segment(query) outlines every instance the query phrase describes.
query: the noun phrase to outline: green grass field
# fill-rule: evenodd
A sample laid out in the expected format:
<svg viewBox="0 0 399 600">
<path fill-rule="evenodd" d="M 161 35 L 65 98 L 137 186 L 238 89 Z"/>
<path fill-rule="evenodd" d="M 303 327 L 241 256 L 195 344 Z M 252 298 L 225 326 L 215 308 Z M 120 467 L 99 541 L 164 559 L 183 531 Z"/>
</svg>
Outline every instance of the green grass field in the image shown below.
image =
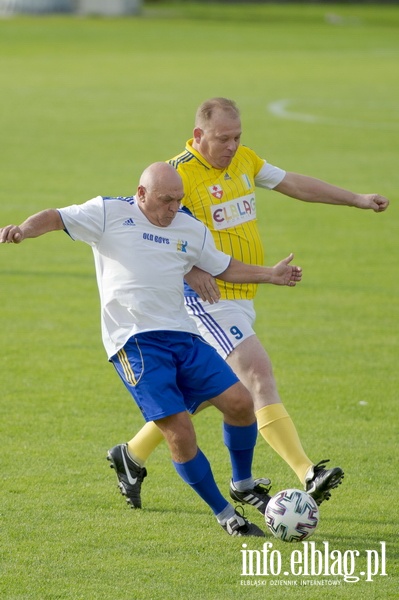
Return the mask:
<svg viewBox="0 0 399 600">
<path fill-rule="evenodd" d="M 317 599 L 326 588 L 329 598 L 377 600 L 398 597 L 398 458 L 398 260 L 399 8 L 383 6 L 257 5 L 158 4 L 146 7 L 141 17 L 120 19 L 61 17 L 0 19 L 0 181 L 0 225 L 16 222 L 41 209 L 82 202 L 96 195 L 134 194 L 138 176 L 147 164 L 176 155 L 192 132 L 194 109 L 207 97 L 221 95 L 235 98 L 242 110 L 245 143 L 274 164 L 362 192 L 379 192 L 392 200 L 384 215 L 321 205 L 311 206 L 261 190 L 257 202 L 269 265 L 293 251 L 304 270 L 303 283 L 295 289 L 263 287 L 257 298 L 257 332 L 271 354 L 281 395 L 299 431 L 307 453 L 316 461 L 327 457 L 346 469 L 345 482 L 321 508 L 321 525 L 312 539 L 320 551 L 325 545 L 349 559 L 349 552 L 358 550 L 354 572 L 361 581 L 348 584 L 341 575 L 296 576 L 283 574 L 295 547 L 269 538 L 282 560 L 282 572 L 261 577 L 242 577 L 242 543 L 259 550 L 264 542 L 230 538 L 218 527 L 209 510 L 176 476 L 164 445 L 148 461 L 149 478 L 143 483 L 143 511 L 129 511 L 117 489 L 116 479 L 105 458 L 108 447 L 128 439 L 142 424 L 141 416 L 106 359 L 100 340 L 99 304 L 90 249 L 59 232 L 16 246 L 0 246 L 1 441 L 0 554 L 0 597 L 9 600 L 134 600 L 298 598 Z M 227 494 L 230 471 L 218 413 L 210 409 L 196 419 L 199 443 L 211 460 L 217 482 Z M 269 476 L 274 482 L 273 491 L 298 485 L 295 475 L 260 437 L 254 463 L 254 476 Z M 367 550 L 379 552 L 380 564 L 372 581 L 365 580 Z M 248 517 L 262 527 L 262 515 L 247 508 Z M 386 542 L 385 577 L 380 543 Z"/>
</svg>

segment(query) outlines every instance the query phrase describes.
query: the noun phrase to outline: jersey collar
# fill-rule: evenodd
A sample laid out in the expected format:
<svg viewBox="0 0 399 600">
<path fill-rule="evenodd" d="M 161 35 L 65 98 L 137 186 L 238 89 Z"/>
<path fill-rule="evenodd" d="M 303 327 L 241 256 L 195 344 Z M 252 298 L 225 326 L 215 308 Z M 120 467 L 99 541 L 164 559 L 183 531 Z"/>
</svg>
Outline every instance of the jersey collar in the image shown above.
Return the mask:
<svg viewBox="0 0 399 600">
<path fill-rule="evenodd" d="M 205 158 L 197 151 L 193 148 L 192 143 L 193 145 L 193 137 L 186 142 L 186 151 L 193 155 L 200 163 L 208 169 L 212 169 L 213 168 L 211 164 L 207 162 Z"/>
</svg>

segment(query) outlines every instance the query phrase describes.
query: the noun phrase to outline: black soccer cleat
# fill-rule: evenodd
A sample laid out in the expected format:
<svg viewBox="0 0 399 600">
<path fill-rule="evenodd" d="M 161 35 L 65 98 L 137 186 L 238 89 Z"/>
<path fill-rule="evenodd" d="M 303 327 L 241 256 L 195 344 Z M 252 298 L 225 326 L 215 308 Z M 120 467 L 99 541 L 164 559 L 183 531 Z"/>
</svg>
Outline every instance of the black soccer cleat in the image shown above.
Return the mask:
<svg viewBox="0 0 399 600">
<path fill-rule="evenodd" d="M 324 469 L 325 466 L 330 460 L 323 460 L 310 468 L 306 476 L 305 483 L 305 491 L 311 496 L 312 496 L 318 506 L 325 500 L 329 500 L 331 496 L 330 490 L 331 490 L 337 487 L 341 484 L 344 477 L 344 472 L 339 466 L 331 469 Z"/>
<path fill-rule="evenodd" d="M 236 502 L 248 504 L 257 508 L 263 516 L 265 513 L 266 507 L 270 499 L 269 493 L 271 486 L 271 481 L 268 479 L 260 478 L 254 480 L 254 488 L 243 491 L 236 490 L 232 479 L 230 483 L 230 497 Z"/>
<path fill-rule="evenodd" d="M 232 517 L 230 517 L 222 527 L 229 535 L 234 536 L 245 536 L 266 537 L 265 533 L 256 525 L 247 520 L 244 516 L 240 515 L 236 510 L 235 513 Z"/>
<path fill-rule="evenodd" d="M 126 498 L 126 502 L 133 508 L 138 509 L 142 507 L 141 500 L 141 485 L 143 480 L 147 475 L 147 468 L 141 467 L 130 458 L 127 451 L 127 444 L 119 444 L 107 452 L 107 459 L 111 464 L 111 468 L 115 469 L 116 474 L 119 482 L 118 486 L 121 492 Z"/>
</svg>

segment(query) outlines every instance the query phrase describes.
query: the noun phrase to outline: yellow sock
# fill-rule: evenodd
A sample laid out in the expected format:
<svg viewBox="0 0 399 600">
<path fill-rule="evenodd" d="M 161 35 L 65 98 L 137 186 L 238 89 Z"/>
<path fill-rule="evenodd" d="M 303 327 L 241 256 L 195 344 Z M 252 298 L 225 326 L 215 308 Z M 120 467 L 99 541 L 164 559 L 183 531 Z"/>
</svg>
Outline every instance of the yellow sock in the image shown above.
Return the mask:
<svg viewBox="0 0 399 600">
<path fill-rule="evenodd" d="M 258 429 L 265 440 L 283 459 L 293 470 L 301 481 L 304 485 L 306 471 L 314 464 L 307 456 L 304 451 L 295 426 L 282 403 L 278 403 L 265 406 L 256 412 L 256 416 L 258 424 Z"/>
<path fill-rule="evenodd" d="M 159 428 L 155 424 L 154 422 L 147 422 L 131 441 L 129 441 L 127 446 L 130 457 L 141 466 L 143 466 L 145 462 L 150 455 L 161 442 L 164 438 Z"/>
</svg>

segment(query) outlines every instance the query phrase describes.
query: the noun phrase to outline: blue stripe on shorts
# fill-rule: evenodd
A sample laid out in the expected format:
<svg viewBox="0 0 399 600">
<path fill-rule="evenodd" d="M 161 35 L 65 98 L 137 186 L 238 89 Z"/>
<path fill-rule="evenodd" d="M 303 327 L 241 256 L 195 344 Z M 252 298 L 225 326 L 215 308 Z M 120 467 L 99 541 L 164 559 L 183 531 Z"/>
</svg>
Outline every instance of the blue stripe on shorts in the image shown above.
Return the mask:
<svg viewBox="0 0 399 600">
<path fill-rule="evenodd" d="M 223 329 L 214 318 L 213 316 L 206 312 L 202 303 L 195 297 L 189 296 L 185 296 L 185 304 L 189 314 L 199 319 L 202 324 L 218 343 L 227 356 L 234 350 L 234 345 L 233 345 Z"/>
</svg>

